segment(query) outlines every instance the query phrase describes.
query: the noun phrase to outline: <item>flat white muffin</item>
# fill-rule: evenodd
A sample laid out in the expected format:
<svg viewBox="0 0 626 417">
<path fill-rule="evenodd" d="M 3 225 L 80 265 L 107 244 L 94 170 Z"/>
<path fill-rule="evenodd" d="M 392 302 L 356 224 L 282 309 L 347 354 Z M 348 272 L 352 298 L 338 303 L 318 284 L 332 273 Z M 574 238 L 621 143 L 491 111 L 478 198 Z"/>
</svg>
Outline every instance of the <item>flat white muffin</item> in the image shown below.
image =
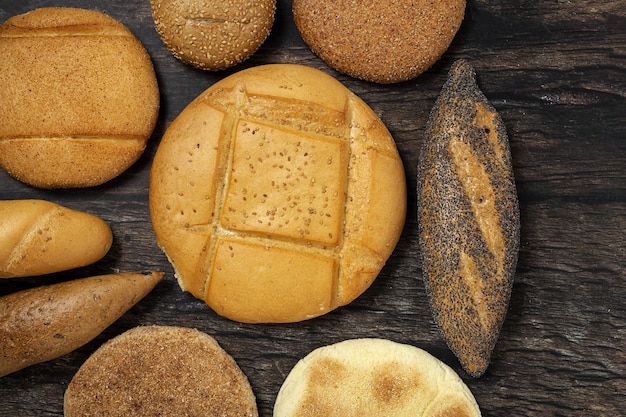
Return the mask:
<svg viewBox="0 0 626 417">
<path fill-rule="evenodd" d="M 470 390 L 453 370 L 436 358 L 425 351 L 416 347 L 383 339 L 365 338 L 348 340 L 314 350 L 296 364 L 285 380 L 277 396 L 274 408 L 274 417 L 412 417 L 416 416 L 431 417 L 440 416 L 473 417 L 482 415 Z"/>
</svg>

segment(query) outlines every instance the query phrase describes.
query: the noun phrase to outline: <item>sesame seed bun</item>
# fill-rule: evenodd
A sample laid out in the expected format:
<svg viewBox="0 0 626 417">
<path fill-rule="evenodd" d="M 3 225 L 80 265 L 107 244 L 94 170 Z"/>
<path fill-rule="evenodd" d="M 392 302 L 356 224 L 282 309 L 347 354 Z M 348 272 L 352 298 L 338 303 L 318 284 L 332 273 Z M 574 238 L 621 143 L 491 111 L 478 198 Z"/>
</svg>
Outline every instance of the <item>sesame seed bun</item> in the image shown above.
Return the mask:
<svg viewBox="0 0 626 417">
<path fill-rule="evenodd" d="M 204 70 L 221 70 L 234 66 L 251 56 L 263 43 L 271 31 L 276 7 L 276 0 L 193 0 L 189 1 L 173 0 L 151 0 L 152 13 L 156 29 L 164 43 L 173 55 L 183 62 Z"/>
<path fill-rule="evenodd" d="M 411 417 L 416 416 L 431 417 L 440 416 L 473 417 L 482 415 L 470 390 L 450 367 L 425 351 L 416 347 L 383 339 L 351 339 L 331 345 L 321 347 L 313 351 L 297 363 L 287 376 L 276 398 L 273 417 L 311 417 L 315 416 L 334 417 L 351 417 L 376 416 Z"/>
</svg>

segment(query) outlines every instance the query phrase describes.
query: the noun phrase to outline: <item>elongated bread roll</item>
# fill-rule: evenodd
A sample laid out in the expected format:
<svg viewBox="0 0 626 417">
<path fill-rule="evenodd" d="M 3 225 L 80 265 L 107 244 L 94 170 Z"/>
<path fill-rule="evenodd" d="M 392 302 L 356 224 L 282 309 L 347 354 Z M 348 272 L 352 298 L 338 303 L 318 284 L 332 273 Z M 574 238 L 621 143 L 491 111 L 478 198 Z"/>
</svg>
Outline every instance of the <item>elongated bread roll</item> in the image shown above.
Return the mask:
<svg viewBox="0 0 626 417">
<path fill-rule="evenodd" d="M 423 262 L 423 272 L 434 318 L 449 346 L 469 374 L 476 377 L 482 375 L 487 367 L 507 311 L 518 254 L 520 227 L 519 210 L 507 134 L 501 118 L 477 86 L 474 70 L 467 61 L 456 61 L 431 113 L 418 167 L 418 205 L 419 237 Z"/>
<path fill-rule="evenodd" d="M 0 377 L 32 365 L 56 358 L 72 351 L 89 342 L 148 294 L 163 277 L 164 273 L 151 271 L 143 273 L 122 273 L 97 276 L 29 289 L 8 295 L 0 298 Z"/>
<path fill-rule="evenodd" d="M 420 348 L 383 339 L 366 338 L 348 340 L 318 348 L 310 353 L 296 364 L 285 380 L 277 396 L 274 408 L 273 417 L 360 417 L 378 416 L 411 417 L 417 416 L 428 417 L 444 416 L 477 417 L 481 415 L 479 407 L 469 389 L 455 372 L 444 363 Z"/>
<path fill-rule="evenodd" d="M 91 214 L 70 209 L 45 200 L 0 200 L 0 278 L 9 278 L 40 275 L 67 270 L 91 264 L 102 258 L 108 252 L 112 243 L 112 232 L 108 225 L 100 218 Z"/>
</svg>

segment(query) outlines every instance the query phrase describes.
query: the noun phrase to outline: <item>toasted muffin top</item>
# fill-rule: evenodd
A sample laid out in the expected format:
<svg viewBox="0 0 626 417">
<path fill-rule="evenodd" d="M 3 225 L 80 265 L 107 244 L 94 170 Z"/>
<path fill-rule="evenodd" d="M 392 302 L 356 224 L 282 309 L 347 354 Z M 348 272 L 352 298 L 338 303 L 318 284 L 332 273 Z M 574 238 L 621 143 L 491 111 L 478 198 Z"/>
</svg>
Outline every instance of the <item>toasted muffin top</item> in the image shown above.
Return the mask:
<svg viewBox="0 0 626 417">
<path fill-rule="evenodd" d="M 201 416 L 254 417 L 258 415 L 255 397 L 247 379 L 232 357 L 225 352 L 211 336 L 194 329 L 172 326 L 141 326 L 130 330 L 108 341 L 92 354 L 77 372 L 68 386 L 64 399 L 64 417 L 92 415 L 127 416 Z"/>
</svg>

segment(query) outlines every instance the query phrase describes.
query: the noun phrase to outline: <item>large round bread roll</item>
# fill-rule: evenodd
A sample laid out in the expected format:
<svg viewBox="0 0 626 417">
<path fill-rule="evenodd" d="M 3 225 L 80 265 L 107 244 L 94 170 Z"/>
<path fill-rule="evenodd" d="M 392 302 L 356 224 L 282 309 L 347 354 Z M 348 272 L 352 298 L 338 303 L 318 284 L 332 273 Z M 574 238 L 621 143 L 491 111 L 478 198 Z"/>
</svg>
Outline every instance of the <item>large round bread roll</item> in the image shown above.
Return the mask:
<svg viewBox="0 0 626 417">
<path fill-rule="evenodd" d="M 159 105 L 159 90 L 151 60 L 139 40 L 122 24 L 101 12 L 74 8 L 42 8 L 8 19 L 0 28 L 0 167 L 19 180 L 40 188 L 66 188 L 95 186 L 114 178 L 132 165 L 141 155 L 156 123 Z"/>
<path fill-rule="evenodd" d="M 371 417 L 437 417 L 442 416 L 473 417 L 482 415 L 470 390 L 451 368 L 425 351 L 416 347 L 383 339 L 352 339 L 319 348 L 313 351 L 295 365 L 285 380 L 277 396 L 274 408 L 274 417 Z"/>
<path fill-rule="evenodd" d="M 256 400 L 248 380 L 235 361 L 212 337 L 195 329 L 173 326 L 140 326 L 127 331 L 105 343 L 88 358 L 71 380 L 64 395 L 64 417 L 107 416 L 142 417 L 147 416 L 258 417 Z"/>
<path fill-rule="evenodd" d="M 232 75 L 215 84 L 190 103 L 168 128 L 154 158 L 150 186 L 150 210 L 158 244 L 165 252 L 174 266 L 181 288 L 204 300 L 220 315 L 242 322 L 295 322 L 318 316 L 352 301 L 370 286 L 394 249 L 403 228 L 406 209 L 406 185 L 403 166 L 393 139 L 383 123 L 366 104 L 335 79 L 315 69 L 298 65 L 276 64 L 251 68 Z"/>
</svg>

